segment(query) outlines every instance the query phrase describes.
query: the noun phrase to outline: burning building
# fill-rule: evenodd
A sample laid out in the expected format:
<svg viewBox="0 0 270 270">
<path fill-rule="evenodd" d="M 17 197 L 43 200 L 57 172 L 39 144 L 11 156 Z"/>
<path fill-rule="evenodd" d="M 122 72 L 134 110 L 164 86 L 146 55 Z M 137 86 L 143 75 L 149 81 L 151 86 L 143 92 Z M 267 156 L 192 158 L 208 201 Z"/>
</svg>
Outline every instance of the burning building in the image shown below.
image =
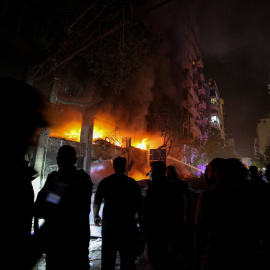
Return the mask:
<svg viewBox="0 0 270 270">
<path fill-rule="evenodd" d="M 174 143 L 167 164 L 175 165 L 183 175 L 191 175 L 189 167 L 185 167 L 185 163 L 191 163 L 191 143 L 195 140 L 199 140 L 202 145 L 207 138 L 207 120 L 205 99 L 206 93 L 203 87 L 204 76 L 202 71 L 203 65 L 199 50 L 198 35 L 195 22 L 186 9 L 178 3 L 171 3 L 163 6 L 152 5 L 157 7 L 147 14 L 145 21 L 150 30 L 162 38 L 163 44 L 152 54 L 143 59 L 137 73 L 130 77 L 123 88 L 119 88 L 117 83 L 109 87 L 103 86 L 89 70 L 89 66 L 79 56 L 74 58 L 58 70 L 51 68 L 55 73 L 48 79 L 43 78 L 35 81 L 35 86 L 47 93 L 47 97 L 52 105 L 54 113 L 52 124 L 48 130 L 43 130 L 38 134 L 36 152 L 33 156 L 33 163 L 40 173 L 42 183 L 48 172 L 54 168 L 56 151 L 62 144 L 70 144 L 75 147 L 79 156 L 78 167 L 84 169 L 95 177 L 110 168 L 110 160 L 119 155 L 126 156 L 129 164 L 128 174 L 138 180 L 142 179 L 149 168 L 148 150 L 167 146 L 163 141 L 164 132 L 159 132 L 152 126 L 154 115 L 158 114 L 165 96 L 169 97 L 179 109 L 181 113 L 177 122 L 181 139 L 176 141 L 175 134 L 167 140 Z M 120 65 L 118 70 L 123 71 L 128 55 L 121 49 L 119 59 L 113 58 L 112 62 Z M 125 40 L 120 40 L 122 44 Z M 120 35 L 122 39 L 124 35 Z"/>
</svg>

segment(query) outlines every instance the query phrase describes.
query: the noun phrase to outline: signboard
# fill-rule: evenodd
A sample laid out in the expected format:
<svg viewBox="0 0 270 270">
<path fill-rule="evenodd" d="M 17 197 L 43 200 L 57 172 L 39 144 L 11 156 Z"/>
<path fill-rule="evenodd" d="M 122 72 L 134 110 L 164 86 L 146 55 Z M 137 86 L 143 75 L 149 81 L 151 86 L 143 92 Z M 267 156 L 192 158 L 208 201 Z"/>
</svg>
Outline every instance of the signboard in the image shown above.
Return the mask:
<svg viewBox="0 0 270 270">
<path fill-rule="evenodd" d="M 166 149 L 150 149 L 149 153 L 149 157 L 150 165 L 151 167 L 152 162 L 157 161 L 163 161 L 166 165 Z"/>
</svg>

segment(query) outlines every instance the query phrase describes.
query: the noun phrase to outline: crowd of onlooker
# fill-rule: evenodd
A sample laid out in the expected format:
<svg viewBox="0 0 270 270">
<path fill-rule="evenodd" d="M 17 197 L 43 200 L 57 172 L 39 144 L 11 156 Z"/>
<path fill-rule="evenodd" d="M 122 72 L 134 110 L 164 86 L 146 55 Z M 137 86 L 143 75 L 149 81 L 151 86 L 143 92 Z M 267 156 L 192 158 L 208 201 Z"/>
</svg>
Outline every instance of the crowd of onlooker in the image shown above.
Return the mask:
<svg viewBox="0 0 270 270">
<path fill-rule="evenodd" d="M 238 159 L 232 158 L 227 159 L 215 158 L 208 163 L 204 176 L 200 180 L 207 184 L 194 198 L 194 192 L 185 181 L 179 178 L 173 166 L 166 166 L 161 160 L 151 163 L 150 183 L 144 197 L 137 182 L 125 174 L 127 165 L 125 157 L 118 157 L 113 160 L 114 174 L 102 179 L 96 190 L 93 211 L 95 224 L 102 227 L 102 270 L 115 269 L 116 252 L 120 252 L 121 270 L 136 270 L 135 259 L 142 251 L 155 270 L 186 269 L 202 270 L 253 269 L 270 269 L 270 221 L 269 217 L 270 197 L 270 165 L 267 166 L 266 179 L 262 178 L 255 166 L 250 166 L 248 170 Z M 4 269 L 32 269 L 42 254 L 46 253 L 46 270 L 89 270 L 89 253 L 90 227 L 89 220 L 91 199 L 93 186 L 90 175 L 76 168 L 76 150 L 71 146 L 65 145 L 59 148 L 57 158 L 58 170 L 49 174 L 44 185 L 34 201 L 34 193 L 31 181 L 36 178 L 36 173 L 24 160 L 24 155 L 29 142 L 37 127 L 47 127 L 42 112 L 44 105 L 43 99 L 33 87 L 15 79 L 5 78 L 0 81 L 3 88 L 0 107 L 2 123 L 10 132 L 10 136 L 0 133 L 3 151 L 0 166 L 0 173 L 2 186 L 1 203 L 2 228 L 1 233 L 2 250 L 0 262 Z M 35 221 L 34 235 L 31 234 L 33 217 Z M 37 225 L 40 218 L 46 220 L 42 226 Z M 9 112 L 11 108 L 8 100 L 12 100 L 13 112 Z M 102 202 L 104 206 L 101 216 L 100 211 Z"/>
</svg>

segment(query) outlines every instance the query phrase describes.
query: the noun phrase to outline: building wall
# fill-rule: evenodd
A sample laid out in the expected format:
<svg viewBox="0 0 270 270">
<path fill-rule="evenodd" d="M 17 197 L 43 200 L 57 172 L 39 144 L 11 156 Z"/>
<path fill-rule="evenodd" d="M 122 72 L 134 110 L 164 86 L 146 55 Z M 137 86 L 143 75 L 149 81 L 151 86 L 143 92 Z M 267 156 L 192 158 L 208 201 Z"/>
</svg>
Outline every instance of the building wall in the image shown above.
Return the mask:
<svg viewBox="0 0 270 270">
<path fill-rule="evenodd" d="M 184 120 L 184 135 L 187 139 L 188 143 L 198 140 L 202 146 L 206 141 L 208 136 L 207 103 L 206 91 L 204 87 L 205 78 L 203 72 L 204 65 L 202 59 L 199 48 L 199 38 L 197 26 L 195 21 L 191 21 L 185 28 L 185 44 L 183 57 L 182 62 L 182 70 L 184 75 L 183 86 L 183 101 L 182 105 Z"/>
<path fill-rule="evenodd" d="M 217 86 L 216 82 L 212 79 L 208 79 L 207 81 L 207 85 L 209 94 L 209 100 L 208 98 L 209 103 L 210 113 L 209 118 L 210 128 L 213 127 L 217 128 L 221 133 L 222 138 L 225 139 L 224 119 L 223 115 L 224 111 L 223 108 L 224 104 L 224 100 L 220 97 L 220 93 Z"/>
<path fill-rule="evenodd" d="M 267 146 L 270 145 L 270 118 L 268 115 L 268 117 L 260 119 L 257 125 L 257 137 L 255 140 L 255 146 L 254 144 L 255 152 L 255 156 L 257 153 L 264 154 L 266 145 Z"/>
</svg>

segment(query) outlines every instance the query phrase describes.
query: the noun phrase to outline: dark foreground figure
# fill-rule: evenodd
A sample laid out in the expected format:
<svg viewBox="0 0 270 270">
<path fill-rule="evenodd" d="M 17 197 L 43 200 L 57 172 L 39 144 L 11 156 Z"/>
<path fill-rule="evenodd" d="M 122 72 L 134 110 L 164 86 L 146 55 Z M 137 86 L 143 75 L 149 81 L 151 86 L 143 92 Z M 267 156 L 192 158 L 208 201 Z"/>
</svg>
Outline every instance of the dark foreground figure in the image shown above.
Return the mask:
<svg viewBox="0 0 270 270">
<path fill-rule="evenodd" d="M 169 249 L 170 241 L 170 236 L 172 220 L 171 206 L 170 187 L 170 183 L 166 175 L 166 166 L 164 162 L 160 161 L 156 161 L 151 164 L 152 184 L 148 187 L 147 192 L 145 199 L 143 219 L 146 238 L 147 248 L 148 254 L 148 258 L 155 270 L 160 269 L 170 269 Z"/>
<path fill-rule="evenodd" d="M 168 179 L 170 183 L 170 209 L 172 216 L 170 234 L 170 255 L 172 263 L 173 269 L 179 269 L 185 264 L 191 265 L 193 259 L 192 256 L 192 227 L 190 214 L 191 208 L 191 197 L 189 188 L 186 182 L 178 178 L 176 170 L 174 166 L 168 166 L 166 172 Z"/>
<path fill-rule="evenodd" d="M 121 264 L 121 270 L 131 270 L 135 269 L 135 260 L 138 253 L 139 236 L 136 221 L 136 212 L 140 218 L 141 216 L 143 202 L 143 198 L 138 185 L 135 180 L 125 175 L 126 165 L 126 159 L 122 157 L 116 157 L 113 162 L 115 173 L 104 179 L 100 182 L 96 192 L 93 208 L 95 223 L 96 225 L 100 226 L 101 220 L 99 213 L 100 207 L 103 199 L 105 200 L 102 218 L 102 270 L 110 270 L 115 269 L 115 263 L 117 252 L 118 250 L 120 254 Z"/>
<path fill-rule="evenodd" d="M 256 252 L 255 256 L 258 263 L 257 265 L 258 269 L 270 269 L 270 221 L 269 217 L 270 207 L 270 185 L 259 177 L 258 168 L 255 166 L 250 166 L 249 170 L 251 179 L 250 184 L 251 195 L 253 216 L 252 229 L 255 237 L 256 243 Z"/>
<path fill-rule="evenodd" d="M 0 198 L 1 212 L 1 242 L 0 269 L 31 269 L 32 265 L 32 249 L 31 232 L 33 212 L 34 193 L 31 181 L 36 178 L 36 172 L 28 166 L 27 162 L 24 160 L 24 156 L 31 140 L 37 128 L 47 126 L 43 113 L 45 106 L 44 102 L 37 89 L 36 89 L 22 81 L 11 78 L 0 78 L 0 85 L 1 94 L 0 105 L 1 129 L 0 137 L 1 145 L 0 177 L 1 183 L 1 194 Z"/>
<path fill-rule="evenodd" d="M 230 159 L 228 160 L 218 158 L 211 161 L 208 165 L 206 171 L 206 179 L 210 187 L 202 191 L 199 197 L 195 219 L 195 270 L 223 270 L 231 269 L 235 270 L 244 269 L 254 269 L 254 258 L 255 254 L 254 245 L 254 239 L 252 225 L 251 199 L 249 189 L 245 177 L 245 168 L 239 161 Z"/>
<path fill-rule="evenodd" d="M 83 170 L 77 170 L 74 164 L 76 163 L 76 150 L 71 146 L 65 145 L 59 148 L 57 160 L 59 170 L 49 174 L 45 184 L 39 193 L 35 203 L 36 207 L 36 216 L 46 219 L 44 225 L 40 228 L 39 235 L 41 241 L 40 243 L 46 254 L 46 269 L 51 270 L 89 270 L 89 256 L 90 226 L 89 219 L 92 189 L 93 185 L 89 175 Z"/>
</svg>

